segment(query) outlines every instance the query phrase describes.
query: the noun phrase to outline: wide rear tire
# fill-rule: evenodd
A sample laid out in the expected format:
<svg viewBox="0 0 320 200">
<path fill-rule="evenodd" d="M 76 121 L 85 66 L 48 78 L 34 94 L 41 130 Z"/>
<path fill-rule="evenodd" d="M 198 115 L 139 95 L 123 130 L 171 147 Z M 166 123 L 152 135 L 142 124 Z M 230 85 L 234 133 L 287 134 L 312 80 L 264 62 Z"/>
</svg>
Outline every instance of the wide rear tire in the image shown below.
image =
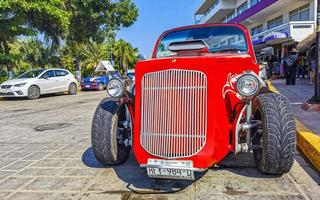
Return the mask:
<svg viewBox="0 0 320 200">
<path fill-rule="evenodd" d="M 124 144 L 120 144 L 117 137 L 119 132 L 117 130 L 119 126 L 119 121 L 122 117 L 124 112 L 124 106 L 119 105 L 116 99 L 112 98 L 106 98 L 101 101 L 95 112 L 93 119 L 92 125 L 91 134 L 92 147 L 94 154 L 98 161 L 105 165 L 117 165 L 121 164 L 126 161 L 129 155 L 131 147 Z"/>
<path fill-rule="evenodd" d="M 279 175 L 289 172 L 293 164 L 294 160 L 296 145 L 296 129 L 293 111 L 287 98 L 282 95 L 274 93 L 259 94 L 254 100 L 253 105 L 254 120 L 261 120 L 261 126 L 252 131 L 253 137 L 252 143 L 257 146 L 261 146 L 262 148 L 253 149 L 254 158 L 257 166 L 260 171 L 264 173 Z"/>
</svg>

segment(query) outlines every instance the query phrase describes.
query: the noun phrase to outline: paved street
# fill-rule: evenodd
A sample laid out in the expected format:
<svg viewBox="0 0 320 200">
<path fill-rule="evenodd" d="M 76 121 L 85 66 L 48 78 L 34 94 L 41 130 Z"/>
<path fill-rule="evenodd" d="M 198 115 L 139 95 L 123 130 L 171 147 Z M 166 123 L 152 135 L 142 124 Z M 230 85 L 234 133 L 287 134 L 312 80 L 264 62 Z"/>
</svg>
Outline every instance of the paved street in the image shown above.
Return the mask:
<svg viewBox="0 0 320 200">
<path fill-rule="evenodd" d="M 320 178 L 298 153 L 292 170 L 288 174 L 281 176 L 274 176 L 264 175 L 255 169 L 251 154 L 241 154 L 237 158 L 230 156 L 218 167 L 211 168 L 205 173 L 198 176 L 196 182 L 150 180 L 144 171 L 138 167 L 133 156 L 122 166 L 114 167 L 104 167 L 95 160 L 90 147 L 90 133 L 91 121 L 96 105 L 105 96 L 106 92 L 83 92 L 75 96 L 62 95 L 45 97 L 35 101 L 23 100 L 8 100 L 0 99 L 0 199 L 25 199 L 29 200 L 46 199 L 121 199 L 125 200 L 134 199 L 157 199 L 161 200 L 174 199 L 260 199 L 319 199 L 320 191 Z"/>
</svg>

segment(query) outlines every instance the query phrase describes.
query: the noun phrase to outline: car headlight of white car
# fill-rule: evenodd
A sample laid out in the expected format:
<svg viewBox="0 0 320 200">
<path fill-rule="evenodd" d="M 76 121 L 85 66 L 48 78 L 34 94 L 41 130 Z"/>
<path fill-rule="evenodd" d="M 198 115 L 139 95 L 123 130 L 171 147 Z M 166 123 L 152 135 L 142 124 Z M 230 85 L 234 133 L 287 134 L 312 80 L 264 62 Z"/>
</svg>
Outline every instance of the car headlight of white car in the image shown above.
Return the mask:
<svg viewBox="0 0 320 200">
<path fill-rule="evenodd" d="M 120 97 L 124 94 L 125 90 L 124 86 L 121 80 L 117 79 L 111 79 L 108 83 L 107 87 L 107 91 L 110 96 L 115 98 L 119 98 Z"/>
<path fill-rule="evenodd" d="M 260 81 L 257 76 L 252 73 L 248 72 L 250 73 L 245 73 L 238 77 L 237 82 L 237 90 L 238 92 L 241 96 L 246 98 L 251 97 L 255 95 L 259 92 L 259 90 L 261 87 Z"/>
<path fill-rule="evenodd" d="M 15 84 L 14 87 L 22 87 L 27 84 L 26 82 L 24 83 Z"/>
</svg>

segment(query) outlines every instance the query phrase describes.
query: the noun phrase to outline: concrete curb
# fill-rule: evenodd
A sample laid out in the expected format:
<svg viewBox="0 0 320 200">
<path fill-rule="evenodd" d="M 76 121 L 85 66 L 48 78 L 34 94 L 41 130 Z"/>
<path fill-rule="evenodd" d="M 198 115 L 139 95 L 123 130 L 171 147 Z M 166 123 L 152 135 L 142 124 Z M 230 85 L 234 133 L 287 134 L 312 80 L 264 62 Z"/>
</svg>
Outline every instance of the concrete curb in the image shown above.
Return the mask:
<svg viewBox="0 0 320 200">
<path fill-rule="evenodd" d="M 318 171 L 319 173 L 320 171 L 320 136 L 319 136 L 312 131 L 305 127 L 300 121 L 296 120 L 297 141 L 298 150 L 304 154 L 305 156 Z M 267 85 L 271 92 L 279 93 L 279 91 L 272 85 L 270 81 L 267 81 Z"/>
</svg>

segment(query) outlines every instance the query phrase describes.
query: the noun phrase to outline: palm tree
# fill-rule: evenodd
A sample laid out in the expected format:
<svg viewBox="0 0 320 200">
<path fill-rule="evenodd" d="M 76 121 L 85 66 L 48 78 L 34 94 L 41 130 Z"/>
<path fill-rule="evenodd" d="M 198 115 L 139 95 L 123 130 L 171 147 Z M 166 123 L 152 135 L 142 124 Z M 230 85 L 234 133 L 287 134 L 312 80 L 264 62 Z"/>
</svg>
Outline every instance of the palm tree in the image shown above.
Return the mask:
<svg viewBox="0 0 320 200">
<path fill-rule="evenodd" d="M 107 60 L 110 58 L 109 53 L 110 45 L 104 42 L 103 43 L 91 42 L 86 46 L 84 48 L 81 54 L 82 60 L 81 64 L 86 68 L 92 68 L 92 69 L 97 65 L 100 60 Z"/>
<path fill-rule="evenodd" d="M 17 47 L 16 47 L 20 54 L 22 60 L 30 64 L 32 69 L 33 68 L 38 67 L 44 68 L 45 66 L 50 64 L 51 55 L 51 51 L 49 47 L 44 45 L 39 39 L 35 39 L 33 38 L 28 40 L 20 41 L 16 43 Z"/>
<path fill-rule="evenodd" d="M 120 72 L 123 73 L 130 67 L 134 67 L 134 65 L 136 61 L 136 56 L 138 52 L 138 50 L 137 48 L 133 48 L 131 44 L 122 39 L 121 39 L 115 43 L 114 50 L 113 55 L 114 53 L 115 60 L 117 64 L 120 69 Z"/>
</svg>

